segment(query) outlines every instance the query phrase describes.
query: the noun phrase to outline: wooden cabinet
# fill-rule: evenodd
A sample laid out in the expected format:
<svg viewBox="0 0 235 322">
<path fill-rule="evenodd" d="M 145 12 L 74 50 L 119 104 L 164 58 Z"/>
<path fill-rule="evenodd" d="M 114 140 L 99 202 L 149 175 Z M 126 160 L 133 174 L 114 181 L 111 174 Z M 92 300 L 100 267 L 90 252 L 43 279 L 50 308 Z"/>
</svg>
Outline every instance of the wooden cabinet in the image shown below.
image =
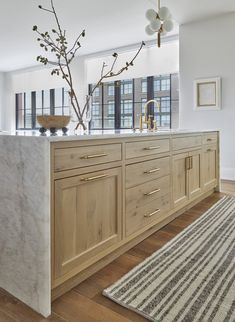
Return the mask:
<svg viewBox="0 0 235 322">
<path fill-rule="evenodd" d="M 118 137 L 114 139 L 104 139 L 93 142 L 80 141 L 60 142 L 54 143 L 52 150 L 52 194 L 54 202 L 52 208 L 52 280 L 53 294 L 60 294 L 74 286 L 99 269 L 126 250 L 139 242 L 174 218 L 187 207 L 211 193 L 218 184 L 219 176 L 218 165 L 219 153 L 217 132 L 206 132 L 204 133 L 178 133 L 159 136 L 151 133 L 149 138 L 139 136 L 129 137 Z"/>
<path fill-rule="evenodd" d="M 217 186 L 217 182 L 218 174 L 217 175 L 218 167 L 218 151 L 217 146 L 218 145 L 214 144 L 212 145 L 208 145 L 204 146 L 203 151 L 203 186 L 205 190 L 209 190 Z"/>
<path fill-rule="evenodd" d="M 55 264 L 55 277 L 57 278 L 78 267 L 88 261 L 92 256 L 98 258 L 102 251 L 113 245 L 121 239 L 121 168 L 116 168 L 98 172 L 57 180 L 55 182 Z"/>
<path fill-rule="evenodd" d="M 189 161 L 188 180 L 188 185 L 189 189 L 188 191 L 189 195 L 189 199 L 192 199 L 198 196 L 202 193 L 202 176 L 203 172 L 202 167 L 202 150 L 197 150 L 189 153 Z"/>
<path fill-rule="evenodd" d="M 178 154 L 173 156 L 172 161 L 173 165 L 172 166 L 173 193 L 173 199 L 174 207 L 184 206 L 189 200 L 194 198 L 200 195 L 202 191 L 202 153 L 201 149 L 199 150 L 193 151 L 185 153 Z"/>
<path fill-rule="evenodd" d="M 188 153 L 184 153 L 173 156 L 172 161 L 172 170 L 173 190 L 173 196 L 174 206 L 176 207 L 182 204 L 185 204 L 188 198 L 188 171 L 186 167 L 186 161 L 188 157 Z"/>
</svg>

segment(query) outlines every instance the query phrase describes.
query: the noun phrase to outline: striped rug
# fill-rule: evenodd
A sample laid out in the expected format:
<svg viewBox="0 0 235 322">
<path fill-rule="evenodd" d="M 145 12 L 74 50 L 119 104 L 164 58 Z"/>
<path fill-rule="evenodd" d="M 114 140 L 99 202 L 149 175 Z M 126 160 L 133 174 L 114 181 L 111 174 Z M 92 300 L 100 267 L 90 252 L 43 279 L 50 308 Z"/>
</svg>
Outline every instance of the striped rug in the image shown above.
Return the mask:
<svg viewBox="0 0 235 322">
<path fill-rule="evenodd" d="M 103 294 L 117 303 L 138 313 L 151 321 L 175 322 L 180 321 L 189 322 L 193 321 L 208 322 L 235 322 L 235 197 L 225 196 L 196 221 L 163 247 L 132 270 L 113 285 L 104 290 Z"/>
</svg>

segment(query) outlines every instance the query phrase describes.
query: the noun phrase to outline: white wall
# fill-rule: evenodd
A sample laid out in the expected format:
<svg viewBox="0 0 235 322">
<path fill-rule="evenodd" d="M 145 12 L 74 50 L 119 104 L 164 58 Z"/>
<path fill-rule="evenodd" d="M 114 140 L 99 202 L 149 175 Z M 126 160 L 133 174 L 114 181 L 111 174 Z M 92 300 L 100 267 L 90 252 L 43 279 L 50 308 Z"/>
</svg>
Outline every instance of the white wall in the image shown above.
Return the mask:
<svg viewBox="0 0 235 322">
<path fill-rule="evenodd" d="M 121 75 L 121 79 L 136 78 L 162 74 L 173 73 L 177 73 L 179 70 L 179 44 L 178 40 L 170 42 L 162 43 L 161 48 L 156 47 L 158 46 L 144 48 L 139 55 L 134 63 L 134 67 L 130 67 L 128 71 L 123 72 Z M 113 61 L 112 55 L 96 58 L 92 58 L 87 60 L 87 79 L 88 83 L 95 83 L 99 80 L 102 66 L 103 62 L 111 66 Z M 131 60 L 134 56 L 137 50 L 132 50 L 127 52 L 119 54 L 119 56 L 115 70 L 116 71 L 122 67 L 125 66 L 126 62 Z M 108 80 L 112 80 L 111 78 Z"/>
<path fill-rule="evenodd" d="M 4 73 L 1 73 L 0 71 L 0 131 L 2 128 L 2 112 L 4 104 Z"/>
<path fill-rule="evenodd" d="M 211 129 L 217 129 L 221 130 L 221 175 L 223 179 L 235 180 L 235 145 L 234 141 L 235 135 L 235 39 L 233 33 L 235 29 L 235 13 L 220 16 L 210 20 L 197 22 L 180 26 L 180 124 L 180 128 Z M 222 111 L 193 111 L 193 81 L 197 78 L 205 78 L 219 76 L 222 78 Z"/>
<path fill-rule="evenodd" d="M 4 96 L 5 104 L 1 114 L 2 114 L 2 126 L 5 131 L 15 131 L 15 94 L 21 92 L 34 91 L 38 90 L 65 87 L 67 86 L 66 82 L 61 77 L 55 76 L 51 76 L 49 67 L 37 70 L 23 70 L 5 74 L 5 85 Z M 86 83 L 86 72 L 85 70 L 86 66 L 84 62 L 84 57 L 79 57 L 81 58 L 76 58 L 71 66 L 72 72 L 73 72 L 74 86 L 77 91 L 79 99 L 82 105 L 84 103 L 84 99 L 87 91 Z M 1 77 L 0 79 L 0 87 L 1 85 Z"/>
</svg>

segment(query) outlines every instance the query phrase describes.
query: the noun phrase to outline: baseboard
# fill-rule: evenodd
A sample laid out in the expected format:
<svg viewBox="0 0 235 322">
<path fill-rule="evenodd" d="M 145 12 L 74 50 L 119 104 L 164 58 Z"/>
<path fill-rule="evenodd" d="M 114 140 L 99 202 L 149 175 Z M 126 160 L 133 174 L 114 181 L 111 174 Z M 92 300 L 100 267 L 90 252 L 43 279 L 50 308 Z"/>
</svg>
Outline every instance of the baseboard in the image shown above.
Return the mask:
<svg viewBox="0 0 235 322">
<path fill-rule="evenodd" d="M 235 168 L 221 168 L 221 179 L 224 180 L 235 181 Z"/>
</svg>

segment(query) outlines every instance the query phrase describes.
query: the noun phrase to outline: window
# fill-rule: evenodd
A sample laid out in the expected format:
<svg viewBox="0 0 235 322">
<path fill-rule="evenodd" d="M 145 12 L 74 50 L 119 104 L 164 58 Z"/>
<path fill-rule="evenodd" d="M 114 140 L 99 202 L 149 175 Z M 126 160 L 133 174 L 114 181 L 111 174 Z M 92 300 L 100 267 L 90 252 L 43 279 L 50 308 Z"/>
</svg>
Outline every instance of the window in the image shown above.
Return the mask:
<svg viewBox="0 0 235 322">
<path fill-rule="evenodd" d="M 92 117 L 92 125 L 91 123 L 92 128 L 94 128 L 101 129 L 102 127 L 102 111 L 101 106 L 99 102 L 93 102 L 92 105 L 92 109 L 91 113 Z"/>
<path fill-rule="evenodd" d="M 147 93 L 147 78 L 143 78 L 141 82 L 142 92 L 143 93 Z"/>
<path fill-rule="evenodd" d="M 164 76 L 160 76 L 154 77 L 154 92 L 165 91 L 170 91 L 170 86 L 171 82 L 170 79 L 170 75 L 166 75 Z"/>
<path fill-rule="evenodd" d="M 151 99 L 155 99 L 159 102 L 160 110 L 153 104 L 148 105 L 147 114 L 154 114 L 154 117 L 157 122 L 158 127 L 170 128 L 173 122 L 175 129 L 178 125 L 178 109 L 179 103 L 178 92 L 178 74 L 173 74 L 171 75 L 162 75 L 145 77 L 126 80 L 119 80 L 114 82 L 104 83 L 99 87 L 99 96 L 93 97 L 94 112 L 92 114 L 91 129 L 123 129 L 138 128 L 141 114 L 144 115 L 145 111 L 144 107 L 147 101 Z M 89 85 L 90 90 L 94 85 Z"/>
<path fill-rule="evenodd" d="M 132 94 L 133 92 L 133 81 L 131 80 L 123 80 L 125 81 L 121 81 L 121 94 L 123 95 Z"/>
<path fill-rule="evenodd" d="M 112 101 L 108 101 L 108 104 L 104 106 L 104 128 L 108 129 L 112 129 L 115 128 L 115 103 L 112 99 Z"/>
<path fill-rule="evenodd" d="M 171 101 L 170 97 L 155 97 L 159 104 L 160 110 L 159 110 L 155 108 L 154 111 L 155 118 L 157 121 L 157 126 L 159 127 L 170 128 L 171 122 Z"/>
<path fill-rule="evenodd" d="M 98 97 L 100 94 L 99 87 L 97 87 L 94 91 L 93 95 L 94 97 Z"/>
<path fill-rule="evenodd" d="M 115 89 L 114 84 L 108 84 L 108 96 L 114 96 L 115 92 Z"/>
<path fill-rule="evenodd" d="M 37 121 L 37 115 L 70 115 L 69 96 L 68 92 L 63 88 L 54 89 L 37 91 L 22 93 L 16 93 L 16 130 L 36 129 L 40 127 Z"/>
<path fill-rule="evenodd" d="M 161 113 L 170 113 L 171 106 L 170 103 L 170 97 L 161 97 L 160 101 Z"/>
<path fill-rule="evenodd" d="M 159 79 L 155 79 L 154 82 L 154 92 L 161 91 L 161 80 Z"/>
<path fill-rule="evenodd" d="M 114 101 L 109 101 L 108 104 L 108 116 L 114 116 L 115 110 L 115 105 Z"/>
<path fill-rule="evenodd" d="M 145 105 L 147 101 L 147 98 L 142 98 L 141 101 L 141 109 L 143 115 L 145 112 Z"/>
<path fill-rule="evenodd" d="M 162 79 L 161 82 L 161 90 L 164 91 L 169 91 L 170 89 L 170 79 L 168 78 L 166 79 Z"/>
<path fill-rule="evenodd" d="M 133 101 L 128 99 L 129 100 L 122 100 L 121 103 L 121 128 L 133 128 Z"/>
</svg>

